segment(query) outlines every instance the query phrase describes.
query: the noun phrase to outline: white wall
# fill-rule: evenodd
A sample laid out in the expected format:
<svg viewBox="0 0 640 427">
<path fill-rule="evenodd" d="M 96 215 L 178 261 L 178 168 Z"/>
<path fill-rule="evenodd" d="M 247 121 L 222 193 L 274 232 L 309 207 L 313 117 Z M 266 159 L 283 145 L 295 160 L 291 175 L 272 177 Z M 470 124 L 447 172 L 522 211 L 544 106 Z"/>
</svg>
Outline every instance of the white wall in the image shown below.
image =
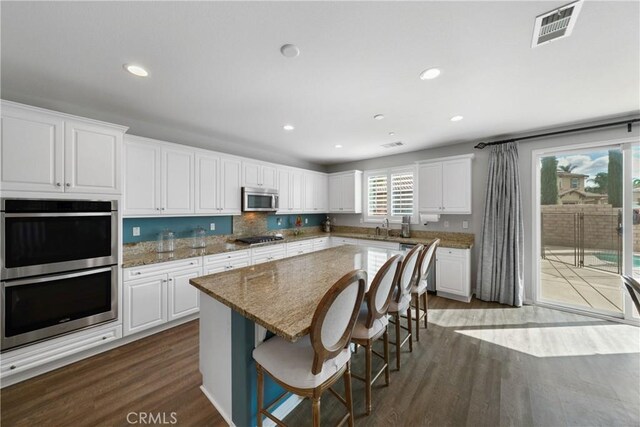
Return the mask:
<svg viewBox="0 0 640 427">
<path fill-rule="evenodd" d="M 482 220 L 490 147 L 480 150 L 473 149 L 475 142 L 447 146 L 384 157 L 334 165 L 327 168 L 330 173 L 354 169 L 367 170 L 407 165 L 417 161 L 470 153 L 475 153 L 472 176 L 473 184 L 472 215 L 442 215 L 440 223 L 425 226 L 412 226 L 414 230 L 468 232 L 476 234 L 476 244 L 472 252 L 472 283 L 476 284 L 478 251 L 481 235 Z M 533 267 L 532 244 L 533 239 L 532 206 L 532 151 L 536 149 L 597 142 L 604 146 L 610 141 L 640 135 L 640 125 L 636 124 L 632 133 L 628 133 L 625 126 L 545 138 L 522 141 L 519 145 L 519 157 L 524 223 L 525 255 L 525 300 L 531 300 Z M 344 225 L 374 227 L 380 224 L 360 224 L 360 215 L 344 215 L 334 215 L 337 225 Z M 462 230 L 462 220 L 469 220 L 469 230 Z M 445 220 L 450 221 L 450 227 L 445 229 L 443 225 Z M 622 120 L 631 116 L 626 116 L 612 121 Z M 595 122 L 581 125 L 585 126 L 599 123 Z"/>
</svg>

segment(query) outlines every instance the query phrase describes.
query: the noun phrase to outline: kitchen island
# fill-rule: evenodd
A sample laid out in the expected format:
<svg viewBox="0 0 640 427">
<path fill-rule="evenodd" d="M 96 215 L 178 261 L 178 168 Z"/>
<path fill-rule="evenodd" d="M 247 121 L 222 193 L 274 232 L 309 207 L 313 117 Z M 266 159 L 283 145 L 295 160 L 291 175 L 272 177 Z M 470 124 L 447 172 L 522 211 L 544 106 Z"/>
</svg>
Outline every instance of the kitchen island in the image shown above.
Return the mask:
<svg viewBox="0 0 640 427">
<path fill-rule="evenodd" d="M 200 368 L 203 378 L 202 390 L 230 424 L 243 427 L 256 425 L 256 374 L 251 352 L 271 333 L 293 342 L 309 333 L 314 311 L 322 297 L 339 278 L 355 269 L 364 269 L 368 274 L 369 284 L 385 260 L 401 252 L 361 246 L 346 245 L 316 252 L 192 279 L 190 283 L 200 290 Z M 283 391 L 274 382 L 265 381 L 265 401 L 269 402 Z M 295 396 L 283 402 L 276 411 L 279 418 L 289 412 L 300 401 Z"/>
</svg>

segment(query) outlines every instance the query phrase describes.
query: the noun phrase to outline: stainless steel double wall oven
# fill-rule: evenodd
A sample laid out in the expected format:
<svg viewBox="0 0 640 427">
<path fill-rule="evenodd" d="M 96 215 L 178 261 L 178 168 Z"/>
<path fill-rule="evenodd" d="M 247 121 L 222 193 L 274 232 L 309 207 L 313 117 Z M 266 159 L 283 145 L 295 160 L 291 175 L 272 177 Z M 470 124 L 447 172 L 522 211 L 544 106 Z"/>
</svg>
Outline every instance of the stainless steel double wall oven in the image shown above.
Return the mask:
<svg viewBox="0 0 640 427">
<path fill-rule="evenodd" d="M 118 271 L 118 218 L 116 201 L 58 200 L 7 199 L 0 199 L 1 221 L 0 229 L 2 237 L 0 250 L 1 266 L 0 298 L 2 311 L 0 344 L 3 351 L 101 323 L 117 319 Z"/>
</svg>

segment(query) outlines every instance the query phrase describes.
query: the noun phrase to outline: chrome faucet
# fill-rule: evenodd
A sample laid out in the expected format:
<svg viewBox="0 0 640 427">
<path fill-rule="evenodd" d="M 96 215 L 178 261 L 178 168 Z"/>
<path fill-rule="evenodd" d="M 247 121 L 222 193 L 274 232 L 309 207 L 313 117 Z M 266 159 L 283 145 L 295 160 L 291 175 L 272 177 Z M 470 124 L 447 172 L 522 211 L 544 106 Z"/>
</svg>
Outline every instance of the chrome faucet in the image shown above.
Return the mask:
<svg viewBox="0 0 640 427">
<path fill-rule="evenodd" d="M 383 220 L 382 227 L 385 232 L 385 237 L 389 238 L 389 220 L 390 219 L 386 218 Z"/>
</svg>

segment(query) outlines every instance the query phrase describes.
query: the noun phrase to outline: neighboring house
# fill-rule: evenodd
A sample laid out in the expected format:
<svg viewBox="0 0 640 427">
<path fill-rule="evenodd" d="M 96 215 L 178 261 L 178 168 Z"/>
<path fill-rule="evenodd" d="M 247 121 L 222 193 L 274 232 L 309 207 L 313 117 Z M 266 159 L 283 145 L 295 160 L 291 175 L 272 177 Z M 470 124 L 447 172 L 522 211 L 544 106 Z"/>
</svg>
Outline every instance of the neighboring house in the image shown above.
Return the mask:
<svg viewBox="0 0 640 427">
<path fill-rule="evenodd" d="M 557 172 L 558 192 L 558 196 L 559 204 L 606 204 L 608 200 L 607 194 L 603 194 L 593 193 L 585 191 L 585 184 L 586 180 L 589 176 L 588 175 L 559 171 Z"/>
</svg>

